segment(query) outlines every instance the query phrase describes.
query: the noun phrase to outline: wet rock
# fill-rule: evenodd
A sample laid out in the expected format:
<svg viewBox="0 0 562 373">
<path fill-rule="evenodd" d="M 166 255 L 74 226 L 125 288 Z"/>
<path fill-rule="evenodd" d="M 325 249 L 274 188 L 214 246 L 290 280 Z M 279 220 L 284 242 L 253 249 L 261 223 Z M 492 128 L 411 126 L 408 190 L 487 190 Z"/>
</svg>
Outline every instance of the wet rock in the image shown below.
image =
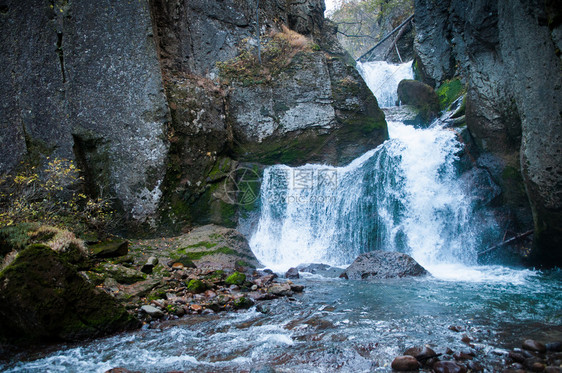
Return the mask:
<svg viewBox="0 0 562 373">
<path fill-rule="evenodd" d="M 471 360 L 475 357 L 470 354 L 469 354 L 462 352 L 456 352 L 453 356 L 454 359 L 460 361 L 469 360 Z"/>
<path fill-rule="evenodd" d="M 558 352 L 562 352 L 562 341 L 557 341 L 559 342 L 554 342 L 546 344 L 545 348 L 546 346 L 547 351 Z"/>
<path fill-rule="evenodd" d="M 468 344 L 473 341 L 472 340 L 468 335 L 464 334 L 461 339 L 461 341 L 467 344 Z"/>
<path fill-rule="evenodd" d="M 254 304 L 254 302 L 249 298 L 245 297 L 241 297 L 236 299 L 235 299 L 233 303 L 234 308 L 239 309 L 247 309 L 253 306 Z"/>
<path fill-rule="evenodd" d="M 390 252 L 377 250 L 362 254 L 339 276 L 348 279 L 356 280 L 375 279 L 383 279 L 400 277 L 423 276 L 430 274 L 412 258 L 406 254 L 395 252 Z"/>
<path fill-rule="evenodd" d="M 465 328 L 461 326 L 455 325 L 450 325 L 448 329 L 453 331 L 456 332 L 460 332 L 465 330 Z"/>
<path fill-rule="evenodd" d="M 155 318 L 159 318 L 164 316 L 164 313 L 159 309 L 153 306 L 149 305 L 144 305 L 139 309 L 145 313 L 150 316 Z"/>
<path fill-rule="evenodd" d="M 256 285 L 259 287 L 263 287 L 269 285 L 276 277 L 275 275 L 271 274 L 270 275 L 266 275 L 258 278 L 253 281 L 255 285 Z"/>
<path fill-rule="evenodd" d="M 429 121 L 437 116 L 440 110 L 439 98 L 431 86 L 415 80 L 402 80 L 398 86 L 398 99 L 404 104 L 413 106 L 419 110 L 422 117 L 426 124 L 427 125 Z"/>
<path fill-rule="evenodd" d="M 304 291 L 305 286 L 301 285 L 297 285 L 291 284 L 290 287 L 292 291 L 296 293 L 300 293 Z"/>
<path fill-rule="evenodd" d="M 407 349 L 404 353 L 404 355 L 412 356 L 416 358 L 421 364 L 430 366 L 437 361 L 438 354 L 432 349 L 428 347 L 424 346 L 418 346 L 412 347 Z"/>
<path fill-rule="evenodd" d="M 174 262 L 179 263 L 181 263 L 182 264 L 184 268 L 196 268 L 196 266 L 192 260 L 188 257 L 186 256 L 182 256 Z"/>
<path fill-rule="evenodd" d="M 290 268 L 285 274 L 285 278 L 290 279 L 296 279 L 300 278 L 298 269 L 293 267 L 294 268 Z"/>
<path fill-rule="evenodd" d="M 440 362 L 436 362 L 433 366 L 433 369 L 435 373 L 466 373 L 467 371 L 465 367 L 459 364 L 453 362 L 447 361 L 438 361 Z"/>
<path fill-rule="evenodd" d="M 420 365 L 418 361 L 415 357 L 411 356 L 398 356 L 392 361 L 391 366 L 393 370 L 400 371 L 415 371 L 419 370 Z"/>
<path fill-rule="evenodd" d="M 108 370 L 104 373 L 139 373 L 139 371 L 131 371 L 125 368 L 119 367 L 115 368 L 113 368 L 109 370 Z"/>
<path fill-rule="evenodd" d="M 324 277 L 336 278 L 340 276 L 343 271 L 340 268 L 332 267 L 326 264 L 311 263 L 309 264 L 302 264 L 296 267 L 300 271 L 298 272 L 303 272 L 322 275 Z"/>
<path fill-rule="evenodd" d="M 290 284 L 284 283 L 282 284 L 275 284 L 271 285 L 268 289 L 268 293 L 271 294 L 278 296 L 289 296 L 293 294 Z"/>
<path fill-rule="evenodd" d="M 526 358 L 522 354 L 515 351 L 510 351 L 508 355 L 509 358 L 514 361 L 518 363 L 522 363 L 524 362 Z"/>
<path fill-rule="evenodd" d="M 541 353 L 545 353 L 546 351 L 546 346 L 542 343 L 534 340 L 528 339 L 523 342 L 522 347 L 524 349 L 528 351 L 532 351 Z"/>
<path fill-rule="evenodd" d="M 562 373 L 562 367 L 556 366 L 548 366 L 543 370 L 547 373 Z"/>
<path fill-rule="evenodd" d="M 468 369 L 473 372 L 480 372 L 484 371 L 484 366 L 480 363 L 476 361 L 472 360 L 467 363 L 467 365 Z"/>
</svg>

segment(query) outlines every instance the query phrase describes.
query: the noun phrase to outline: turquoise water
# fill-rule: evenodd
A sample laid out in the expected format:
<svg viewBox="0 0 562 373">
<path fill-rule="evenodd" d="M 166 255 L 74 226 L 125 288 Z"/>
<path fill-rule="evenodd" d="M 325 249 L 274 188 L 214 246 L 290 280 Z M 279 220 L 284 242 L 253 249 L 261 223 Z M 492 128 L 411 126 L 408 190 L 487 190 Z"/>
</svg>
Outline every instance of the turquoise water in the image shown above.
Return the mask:
<svg viewBox="0 0 562 373">
<path fill-rule="evenodd" d="M 471 339 L 479 360 L 489 367 L 501 363 L 505 349 L 519 346 L 524 339 L 533 338 L 547 342 L 562 340 L 562 275 L 560 271 L 540 272 L 495 266 L 477 268 L 488 277 L 466 281 L 441 280 L 436 278 L 387 280 L 374 282 L 357 282 L 311 275 L 296 281 L 307 286 L 305 292 L 290 299 L 285 298 L 261 303 L 268 312 L 262 313 L 252 309 L 242 313 L 200 316 L 162 325 L 156 328 L 137 331 L 74 346 L 59 346 L 55 352 L 40 352 L 30 356 L 21 355 L 0 369 L 10 372 L 102 372 L 118 366 L 145 372 L 167 372 L 173 370 L 205 372 L 231 372 L 248 371 L 257 367 L 269 367 L 281 372 L 387 372 L 393 358 L 414 345 L 429 345 L 438 352 L 448 347 L 455 351 L 470 349 L 461 339 L 466 333 Z M 463 332 L 450 331 L 449 326 L 459 326 Z"/>
</svg>

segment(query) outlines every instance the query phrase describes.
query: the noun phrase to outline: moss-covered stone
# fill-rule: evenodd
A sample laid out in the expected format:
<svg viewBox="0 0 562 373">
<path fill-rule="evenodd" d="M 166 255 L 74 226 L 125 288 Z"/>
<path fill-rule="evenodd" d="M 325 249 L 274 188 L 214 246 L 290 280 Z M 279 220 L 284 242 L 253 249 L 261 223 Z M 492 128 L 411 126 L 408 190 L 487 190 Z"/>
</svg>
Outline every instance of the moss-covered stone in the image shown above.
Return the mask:
<svg viewBox="0 0 562 373">
<path fill-rule="evenodd" d="M 247 309 L 253 306 L 254 304 L 254 302 L 250 299 L 245 297 L 241 297 L 236 299 L 235 299 L 233 303 L 234 308 L 239 309 Z"/>
<path fill-rule="evenodd" d="M 196 293 L 196 294 L 204 292 L 207 288 L 206 284 L 202 281 L 198 279 L 191 279 L 187 284 L 187 289 L 189 292 Z"/>
<path fill-rule="evenodd" d="M 440 104 L 439 99 L 432 87 L 424 83 L 414 80 L 406 80 L 401 81 L 398 86 L 398 97 L 402 104 L 408 105 L 412 105 L 418 109 L 423 119 L 427 123 L 437 116 L 440 110 Z"/>
<path fill-rule="evenodd" d="M 236 271 L 225 279 L 225 283 L 229 285 L 237 285 L 239 286 L 243 284 L 246 280 L 246 275 L 242 273 Z"/>
<path fill-rule="evenodd" d="M 98 273 L 101 273 L 108 277 L 115 279 L 118 283 L 125 284 L 132 284 L 146 279 L 147 275 L 135 269 L 125 267 L 121 265 L 108 263 L 102 263 L 97 266 L 93 269 Z"/>
<path fill-rule="evenodd" d="M 466 90 L 460 79 L 453 79 L 447 81 L 443 83 L 439 87 L 436 92 L 439 98 L 439 105 L 441 110 L 445 110 L 457 99 L 463 94 Z"/>
<path fill-rule="evenodd" d="M 72 340 L 97 336 L 136 325 L 133 318 L 110 296 L 96 289 L 76 272 L 75 269 L 50 248 L 44 245 L 30 245 L 19 253 L 15 261 L 0 273 L 0 339 L 14 343 L 30 343 L 63 340 Z"/>
<path fill-rule="evenodd" d="M 91 255 L 97 258 L 110 258 L 122 256 L 127 255 L 128 251 L 128 241 L 122 240 L 111 240 L 90 246 Z"/>
</svg>

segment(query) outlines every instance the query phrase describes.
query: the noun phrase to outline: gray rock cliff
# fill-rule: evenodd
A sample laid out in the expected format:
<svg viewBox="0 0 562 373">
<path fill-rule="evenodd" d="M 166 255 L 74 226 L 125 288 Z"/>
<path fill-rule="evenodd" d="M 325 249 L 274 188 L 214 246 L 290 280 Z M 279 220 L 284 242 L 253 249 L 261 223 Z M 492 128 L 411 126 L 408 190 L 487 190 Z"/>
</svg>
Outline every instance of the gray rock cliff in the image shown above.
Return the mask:
<svg viewBox="0 0 562 373">
<path fill-rule="evenodd" d="M 423 78 L 427 83 L 438 86 L 455 76 L 460 76 L 467 83 L 466 120 L 469 131 L 477 146 L 476 162 L 479 166 L 487 169 L 502 189 L 503 204 L 509 211 L 512 231 L 522 231 L 534 227 L 534 255 L 537 260 L 549 263 L 560 263 L 562 259 L 559 248 L 562 241 L 561 213 L 562 167 L 562 83 L 560 51 L 561 17 L 560 6 L 554 1 L 514 1 L 500 2 L 484 0 L 459 1 L 453 0 L 437 2 L 426 0 L 416 0 L 416 27 L 417 35 L 415 45 L 418 64 Z M 528 221 L 532 213 L 533 222 Z"/>
<path fill-rule="evenodd" d="M 248 0 L 143 0 L 135 2 L 38 0 L 23 3 L 15 0 L 0 0 L 0 24 L 5 31 L 0 37 L 0 58 L 5 67 L 0 73 L 3 83 L 0 92 L 0 175 L 13 170 L 25 158 L 40 164 L 49 156 L 70 158 L 76 161 L 86 180 L 86 192 L 94 197 L 101 194 L 112 197 L 131 227 L 166 227 L 176 231 L 184 225 L 214 223 L 232 226 L 236 224 L 237 207 L 227 196 L 233 185 L 228 176 L 243 162 L 257 164 L 322 162 L 341 164 L 378 145 L 388 137 L 384 116 L 375 99 L 353 66 L 353 61 L 337 42 L 334 26 L 324 18 L 323 0 L 265 1 L 260 3 L 260 33 L 264 46 L 275 59 L 277 34 L 283 36 L 289 52 L 275 67 L 275 74 L 266 81 L 258 77 L 249 83 L 226 76 L 219 66 L 236 65 L 237 58 L 246 54 L 249 62 L 256 57 L 256 2 Z M 253 66 L 241 64 L 242 70 Z M 259 74 L 269 75 L 264 68 Z"/>
</svg>

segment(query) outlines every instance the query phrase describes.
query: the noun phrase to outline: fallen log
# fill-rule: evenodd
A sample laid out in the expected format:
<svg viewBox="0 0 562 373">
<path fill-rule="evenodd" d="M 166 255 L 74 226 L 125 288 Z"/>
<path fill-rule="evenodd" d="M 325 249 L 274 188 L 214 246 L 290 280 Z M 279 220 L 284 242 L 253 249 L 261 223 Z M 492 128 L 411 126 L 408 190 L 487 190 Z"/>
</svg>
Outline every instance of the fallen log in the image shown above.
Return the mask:
<svg viewBox="0 0 562 373">
<path fill-rule="evenodd" d="M 502 242 L 487 249 L 478 253 L 477 252 L 477 256 L 480 256 L 512 242 L 519 240 L 526 237 L 530 235 L 535 231 L 531 230 L 526 232 L 525 232 L 506 240 L 502 241 Z"/>
</svg>

